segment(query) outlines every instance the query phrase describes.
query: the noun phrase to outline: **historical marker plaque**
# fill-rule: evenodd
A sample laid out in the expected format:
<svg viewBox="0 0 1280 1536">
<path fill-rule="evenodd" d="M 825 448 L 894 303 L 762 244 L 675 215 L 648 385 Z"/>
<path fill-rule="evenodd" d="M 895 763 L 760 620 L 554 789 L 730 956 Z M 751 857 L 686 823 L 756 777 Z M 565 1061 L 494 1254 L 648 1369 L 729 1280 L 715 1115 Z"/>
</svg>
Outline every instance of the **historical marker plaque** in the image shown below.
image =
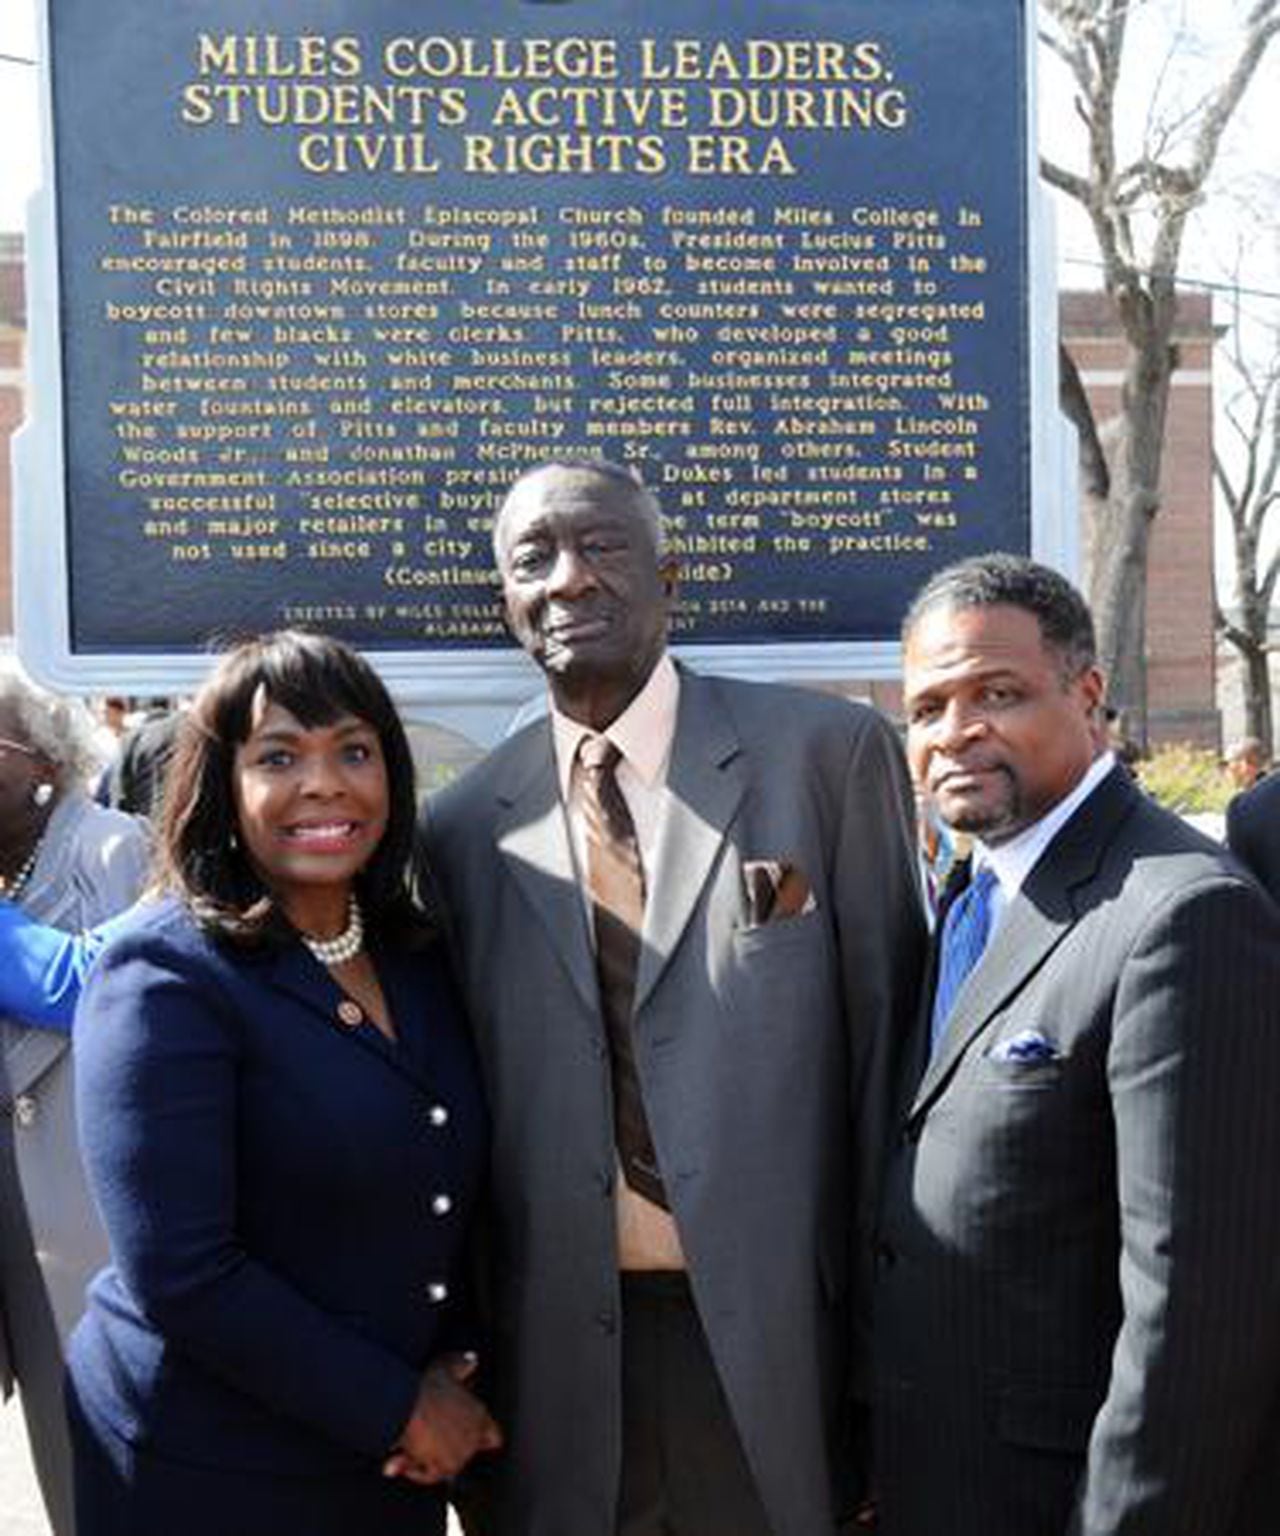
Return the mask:
<svg viewBox="0 0 1280 1536">
<path fill-rule="evenodd" d="M 603 454 L 631 464 L 659 491 L 684 568 L 680 641 L 725 648 L 891 645 L 907 595 L 935 567 L 972 550 L 1032 544 L 1026 41 L 1018 0 L 790 0 L 784 3 L 432 0 L 426 3 L 113 0 L 48 0 L 63 495 L 24 485 L 23 527 L 58 510 L 69 659 L 194 656 L 216 631 L 310 620 L 375 651 L 479 654 L 501 646 L 487 534 L 495 499 L 520 468 L 556 454 Z"/>
</svg>

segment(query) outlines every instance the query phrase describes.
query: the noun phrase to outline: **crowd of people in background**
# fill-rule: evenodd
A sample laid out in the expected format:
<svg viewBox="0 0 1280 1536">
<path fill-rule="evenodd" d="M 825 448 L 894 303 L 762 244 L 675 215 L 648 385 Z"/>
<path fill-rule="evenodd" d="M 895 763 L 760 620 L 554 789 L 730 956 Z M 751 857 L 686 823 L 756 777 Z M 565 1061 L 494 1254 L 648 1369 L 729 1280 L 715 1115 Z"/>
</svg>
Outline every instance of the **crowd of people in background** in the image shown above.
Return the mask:
<svg viewBox="0 0 1280 1536">
<path fill-rule="evenodd" d="M 873 1525 L 886 1536 L 1263 1535 L 1280 1515 L 1280 977 L 1280 871 L 1280 778 L 1241 746 L 1224 851 L 1143 795 L 1097 665 L 1089 610 L 1063 577 L 1026 559 L 992 554 L 943 570 L 919 593 L 903 625 L 905 742 L 875 709 L 805 690 L 700 675 L 666 650 L 678 576 L 655 498 L 627 469 L 569 459 L 522 474 L 498 509 L 493 547 L 511 634 L 544 672 L 548 707 L 422 807 L 403 725 L 374 669 L 337 639 L 285 630 L 228 649 L 192 702 L 102 700 L 100 717 L 33 684 L 13 662 L 0 671 L 0 947 L 4 1112 L 0 1117 L 0 1377 L 19 1388 L 54 1536 L 375 1536 L 443 1531 L 447 1496 L 475 1536 L 832 1536 Z"/>
</svg>

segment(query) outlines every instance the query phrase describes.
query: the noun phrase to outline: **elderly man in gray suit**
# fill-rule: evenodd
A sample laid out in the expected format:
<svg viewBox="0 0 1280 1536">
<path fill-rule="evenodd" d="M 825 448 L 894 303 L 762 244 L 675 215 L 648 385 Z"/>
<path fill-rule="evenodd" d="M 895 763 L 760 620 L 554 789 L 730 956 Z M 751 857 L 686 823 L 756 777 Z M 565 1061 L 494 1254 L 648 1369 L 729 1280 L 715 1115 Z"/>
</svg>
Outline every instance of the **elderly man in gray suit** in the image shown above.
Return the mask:
<svg viewBox="0 0 1280 1536">
<path fill-rule="evenodd" d="M 800 690 L 702 677 L 673 664 L 665 648 L 675 580 L 654 498 L 623 468 L 588 460 L 541 466 L 516 482 L 496 519 L 495 548 L 511 630 L 547 675 L 551 708 L 433 802 L 423 830 L 427 855 L 453 925 L 492 1112 L 492 1400 L 507 1437 L 480 1529 L 512 1536 L 824 1536 L 850 1514 L 864 1373 L 870 1218 L 894 1035 L 911 1017 L 923 951 L 908 781 L 895 735 L 872 710 Z"/>
<path fill-rule="evenodd" d="M 919 595 L 905 622 L 905 689 L 910 764 L 946 822 L 977 839 L 967 885 L 945 904 L 934 980 L 909 1057 L 877 1248 L 875 1335 L 881 1536 L 1266 1536 L 1280 1525 L 1280 917 L 1220 850 L 1148 800 L 1100 746 L 1102 691 L 1089 612 L 1057 573 L 1013 556 L 987 556 L 942 571 Z"/>
</svg>

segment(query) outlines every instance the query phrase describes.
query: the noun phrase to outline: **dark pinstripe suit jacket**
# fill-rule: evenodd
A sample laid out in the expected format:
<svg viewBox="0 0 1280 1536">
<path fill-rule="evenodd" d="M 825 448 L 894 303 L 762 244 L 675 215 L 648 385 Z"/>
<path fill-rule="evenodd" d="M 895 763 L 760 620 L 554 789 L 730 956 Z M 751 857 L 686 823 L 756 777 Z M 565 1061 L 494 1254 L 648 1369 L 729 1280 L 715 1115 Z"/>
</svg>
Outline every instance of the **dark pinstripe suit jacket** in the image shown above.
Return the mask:
<svg viewBox="0 0 1280 1536">
<path fill-rule="evenodd" d="M 941 1050 L 926 1067 L 923 1020 L 889 1167 L 880 1228 L 875 1333 L 883 1536 L 1264 1536 L 1280 1527 L 1280 916 L 1216 848 L 1152 804 L 1116 771 L 1058 833 L 1013 904 L 960 997 Z"/>
</svg>

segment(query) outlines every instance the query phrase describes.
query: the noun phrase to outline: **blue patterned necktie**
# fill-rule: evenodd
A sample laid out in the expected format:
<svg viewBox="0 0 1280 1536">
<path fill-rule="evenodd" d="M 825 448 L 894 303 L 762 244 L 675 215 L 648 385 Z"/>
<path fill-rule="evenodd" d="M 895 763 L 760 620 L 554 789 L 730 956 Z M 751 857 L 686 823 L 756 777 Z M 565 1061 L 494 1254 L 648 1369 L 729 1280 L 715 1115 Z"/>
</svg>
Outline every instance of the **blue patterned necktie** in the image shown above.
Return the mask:
<svg viewBox="0 0 1280 1536">
<path fill-rule="evenodd" d="M 948 908 L 943 924 L 936 986 L 931 1019 L 930 1042 L 931 1055 L 935 1053 L 944 1034 L 953 1005 L 966 979 L 982 955 L 989 934 L 991 917 L 991 895 L 996 882 L 993 870 L 984 865 Z"/>
</svg>

